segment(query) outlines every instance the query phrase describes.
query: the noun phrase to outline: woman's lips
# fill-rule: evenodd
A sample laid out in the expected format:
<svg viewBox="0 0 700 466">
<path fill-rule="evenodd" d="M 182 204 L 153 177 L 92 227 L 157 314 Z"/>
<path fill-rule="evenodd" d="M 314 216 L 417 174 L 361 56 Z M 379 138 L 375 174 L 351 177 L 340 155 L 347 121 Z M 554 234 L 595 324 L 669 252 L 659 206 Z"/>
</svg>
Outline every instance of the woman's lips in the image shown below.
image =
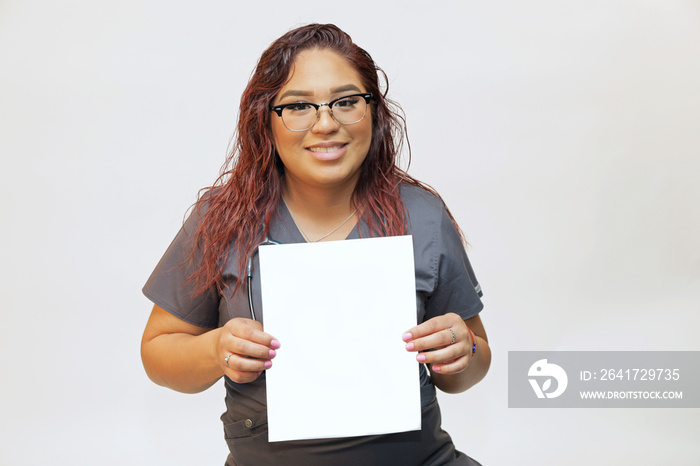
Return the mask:
<svg viewBox="0 0 700 466">
<path fill-rule="evenodd" d="M 306 148 L 315 159 L 322 161 L 331 161 L 340 158 L 345 153 L 346 143 L 325 143 L 312 146 Z"/>
</svg>

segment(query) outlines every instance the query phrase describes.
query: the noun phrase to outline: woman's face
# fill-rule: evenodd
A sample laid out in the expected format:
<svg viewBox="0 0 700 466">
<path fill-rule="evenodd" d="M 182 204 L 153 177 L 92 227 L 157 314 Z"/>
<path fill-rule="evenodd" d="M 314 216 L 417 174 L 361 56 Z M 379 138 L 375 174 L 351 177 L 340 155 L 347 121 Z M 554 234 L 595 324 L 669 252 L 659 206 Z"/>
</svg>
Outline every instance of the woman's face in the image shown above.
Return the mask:
<svg viewBox="0 0 700 466">
<path fill-rule="evenodd" d="M 312 127 L 306 131 L 296 132 L 287 129 L 282 120 L 276 113 L 271 112 L 271 129 L 276 149 L 285 167 L 285 177 L 288 185 L 295 184 L 300 187 L 311 188 L 324 188 L 353 189 L 358 179 L 360 168 L 370 148 L 372 133 L 372 115 L 369 107 L 362 121 L 349 125 L 342 125 L 331 116 L 328 105 L 320 108 L 320 117 Z M 273 101 L 273 106 L 296 102 L 326 103 L 346 95 L 366 92 L 359 75 L 349 62 L 335 52 L 327 49 L 309 49 L 298 53 L 289 79 Z"/>
</svg>

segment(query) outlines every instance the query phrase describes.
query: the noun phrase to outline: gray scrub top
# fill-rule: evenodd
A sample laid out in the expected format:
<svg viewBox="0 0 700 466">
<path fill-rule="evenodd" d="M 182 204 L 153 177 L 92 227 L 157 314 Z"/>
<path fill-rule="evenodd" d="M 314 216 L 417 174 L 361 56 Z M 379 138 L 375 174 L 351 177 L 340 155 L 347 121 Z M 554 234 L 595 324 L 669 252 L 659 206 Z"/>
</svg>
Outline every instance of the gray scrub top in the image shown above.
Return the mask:
<svg viewBox="0 0 700 466">
<path fill-rule="evenodd" d="M 221 416 L 227 442 L 231 451 L 228 464 L 355 464 L 359 461 L 366 464 L 478 464 L 454 448 L 448 435 L 440 429 L 440 417 L 434 387 L 424 366 L 420 364 L 421 398 L 423 413 L 423 431 L 412 437 L 409 433 L 302 442 L 267 442 L 265 373 L 252 383 L 238 384 L 225 377 L 227 411 Z M 401 196 L 408 213 L 409 232 L 413 237 L 416 290 L 417 322 L 421 323 L 433 317 L 453 312 L 465 319 L 475 316 L 482 310 L 481 292 L 460 237 L 439 198 L 420 188 L 403 184 L 401 188 Z M 194 270 L 186 260 L 189 254 L 186 244 L 196 230 L 198 219 L 195 212 L 187 220 L 165 253 L 143 289 L 144 295 L 161 308 L 186 322 L 200 327 L 213 328 L 222 326 L 233 317 L 251 318 L 245 286 L 233 293 L 238 274 L 236 255 L 232 252 L 223 275 L 228 290 L 220 296 L 214 289 L 192 298 L 192 284 L 185 282 Z M 305 241 L 284 204 L 280 202 L 277 216 L 270 225 L 270 238 L 280 243 L 300 243 Z M 264 310 L 261 302 L 259 273 L 253 273 L 253 296 L 257 319 L 264 324 Z M 366 224 L 361 221 L 349 234 L 348 239 L 370 236 Z M 260 271 L 256 253 L 254 260 L 254 271 Z"/>
</svg>

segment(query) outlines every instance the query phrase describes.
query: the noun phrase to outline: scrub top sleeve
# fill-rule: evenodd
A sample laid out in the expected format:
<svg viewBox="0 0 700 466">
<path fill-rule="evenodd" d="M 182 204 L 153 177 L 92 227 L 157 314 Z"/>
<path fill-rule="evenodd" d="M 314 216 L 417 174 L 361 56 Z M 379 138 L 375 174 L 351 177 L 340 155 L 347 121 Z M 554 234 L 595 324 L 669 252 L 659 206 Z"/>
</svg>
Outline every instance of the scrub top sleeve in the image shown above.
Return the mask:
<svg viewBox="0 0 700 466">
<path fill-rule="evenodd" d="M 458 314 L 464 319 L 476 316 L 483 308 L 481 288 L 476 278 L 461 238 L 445 209 L 441 204 L 439 227 L 436 231 L 433 246 L 434 261 L 437 278 L 435 290 L 429 297 L 426 303 L 426 315 L 425 320 L 452 312 Z"/>
<path fill-rule="evenodd" d="M 195 270 L 192 263 L 188 258 L 192 247 L 190 240 L 194 234 L 199 224 L 198 216 L 195 210 L 186 221 L 168 248 L 148 280 L 142 291 L 148 299 L 171 314 L 190 324 L 206 328 L 214 328 L 218 326 L 218 319 L 219 297 L 217 291 L 213 289 L 194 297 L 194 283 L 186 281 Z"/>
</svg>

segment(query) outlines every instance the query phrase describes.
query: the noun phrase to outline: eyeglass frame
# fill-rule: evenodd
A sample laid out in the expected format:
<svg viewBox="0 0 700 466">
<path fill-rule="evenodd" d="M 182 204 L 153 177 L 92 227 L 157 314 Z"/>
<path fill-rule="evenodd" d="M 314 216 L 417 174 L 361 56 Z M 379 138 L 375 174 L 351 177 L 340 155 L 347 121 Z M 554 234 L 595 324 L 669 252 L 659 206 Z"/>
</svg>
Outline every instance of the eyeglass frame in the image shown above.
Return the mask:
<svg viewBox="0 0 700 466">
<path fill-rule="evenodd" d="M 330 114 L 335 121 L 342 125 L 351 125 L 363 121 L 366 116 L 366 111 L 362 118 L 352 123 L 344 123 L 338 120 L 333 113 L 332 105 L 341 100 L 353 97 L 363 97 L 367 106 L 374 97 L 372 93 L 357 93 L 339 97 L 329 102 L 325 103 L 317 104 L 305 101 L 299 102 L 293 102 L 270 107 L 269 110 L 274 112 L 281 118 L 284 125 L 288 130 L 295 132 L 301 132 L 306 131 L 313 127 L 318 121 L 320 118 L 320 108 L 327 105 L 329 108 Z M 283 118 L 282 115 L 283 110 L 288 107 L 301 104 L 308 104 L 315 108 L 316 112 L 316 120 L 308 127 L 301 130 L 297 130 L 289 128 Z"/>
</svg>

